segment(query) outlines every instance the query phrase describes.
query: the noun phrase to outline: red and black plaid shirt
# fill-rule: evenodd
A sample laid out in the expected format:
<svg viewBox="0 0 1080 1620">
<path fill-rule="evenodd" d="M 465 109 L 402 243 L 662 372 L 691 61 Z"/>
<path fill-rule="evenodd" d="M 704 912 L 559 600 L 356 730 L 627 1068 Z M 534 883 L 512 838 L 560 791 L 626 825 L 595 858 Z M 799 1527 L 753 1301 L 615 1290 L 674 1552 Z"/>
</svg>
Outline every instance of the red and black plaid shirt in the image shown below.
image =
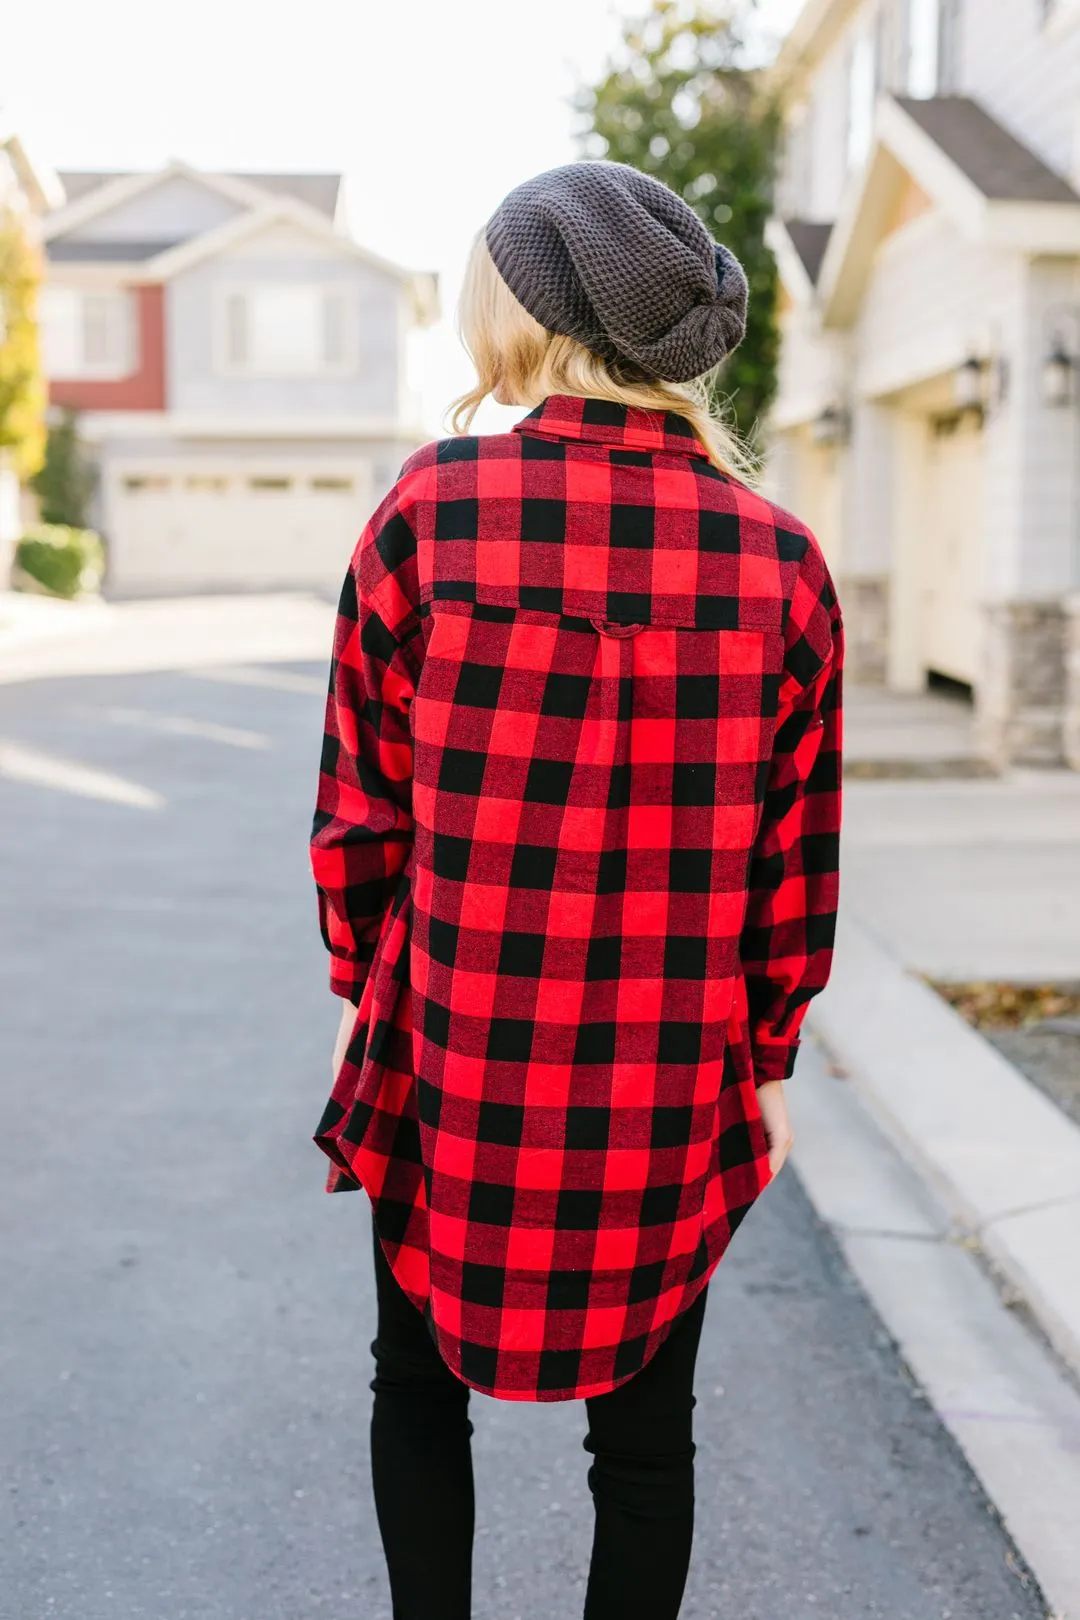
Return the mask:
<svg viewBox="0 0 1080 1620">
<path fill-rule="evenodd" d="M 712 466 L 683 419 L 579 398 L 551 397 L 506 436 L 456 438 L 415 453 L 361 538 L 340 601 L 312 853 L 334 990 L 358 1004 L 355 1034 L 315 1138 L 333 1161 L 328 1190 L 364 1185 L 397 1280 L 428 1317 L 446 1363 L 467 1383 L 498 1397 L 550 1401 L 603 1393 L 640 1370 L 702 1287 L 769 1174 L 755 1083 L 790 1075 L 805 1006 L 829 973 L 837 894 L 841 629 L 835 596 L 817 544 L 800 523 Z"/>
</svg>

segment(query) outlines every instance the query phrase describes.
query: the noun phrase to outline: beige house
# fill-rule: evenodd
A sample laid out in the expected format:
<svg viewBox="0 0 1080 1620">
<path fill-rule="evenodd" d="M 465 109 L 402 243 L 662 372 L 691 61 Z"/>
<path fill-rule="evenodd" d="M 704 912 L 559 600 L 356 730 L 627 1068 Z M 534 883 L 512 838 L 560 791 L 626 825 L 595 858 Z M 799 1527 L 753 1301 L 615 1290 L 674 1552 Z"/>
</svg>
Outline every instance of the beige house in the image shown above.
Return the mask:
<svg viewBox="0 0 1080 1620">
<path fill-rule="evenodd" d="M 808 0 L 774 68 L 785 111 L 785 157 L 771 239 L 781 272 L 783 349 L 771 471 L 775 493 L 818 531 L 844 595 L 853 674 L 910 692 L 937 674 L 972 689 L 981 750 L 997 763 L 1080 764 L 1080 163 L 1080 0 Z"/>
</svg>

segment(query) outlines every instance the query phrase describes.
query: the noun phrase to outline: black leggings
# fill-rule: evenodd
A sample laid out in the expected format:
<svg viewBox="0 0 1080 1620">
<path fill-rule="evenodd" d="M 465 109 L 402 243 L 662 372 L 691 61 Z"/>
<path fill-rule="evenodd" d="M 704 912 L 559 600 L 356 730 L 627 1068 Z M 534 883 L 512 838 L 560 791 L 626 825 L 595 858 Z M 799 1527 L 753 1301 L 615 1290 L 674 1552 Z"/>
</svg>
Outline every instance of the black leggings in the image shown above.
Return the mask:
<svg viewBox="0 0 1080 1620">
<path fill-rule="evenodd" d="M 400 1288 L 376 1240 L 378 1311 L 371 1445 L 376 1510 L 390 1577 L 394 1620 L 470 1620 L 474 1499 L 467 1389 L 442 1362 L 423 1318 Z M 694 1492 L 692 1421 L 694 1369 L 705 1309 L 704 1290 L 645 1368 L 617 1390 L 587 1400 L 588 1432 L 584 1447 L 595 1457 L 587 1475 L 595 1506 L 595 1529 L 584 1620 L 677 1620 L 692 1544 Z"/>
</svg>

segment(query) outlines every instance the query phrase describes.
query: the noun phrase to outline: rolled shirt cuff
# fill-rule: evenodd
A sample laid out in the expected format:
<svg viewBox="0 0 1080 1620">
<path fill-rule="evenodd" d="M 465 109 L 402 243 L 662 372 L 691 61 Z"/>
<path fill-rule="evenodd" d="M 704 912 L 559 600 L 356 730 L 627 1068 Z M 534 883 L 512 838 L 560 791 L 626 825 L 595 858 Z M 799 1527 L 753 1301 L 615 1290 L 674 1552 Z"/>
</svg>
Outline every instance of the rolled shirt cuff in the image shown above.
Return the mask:
<svg viewBox="0 0 1080 1620">
<path fill-rule="evenodd" d="M 793 1073 L 800 1042 L 795 1040 L 787 1042 L 754 1042 L 752 1048 L 754 1078 L 757 1086 L 767 1082 L 789 1079 Z"/>
</svg>

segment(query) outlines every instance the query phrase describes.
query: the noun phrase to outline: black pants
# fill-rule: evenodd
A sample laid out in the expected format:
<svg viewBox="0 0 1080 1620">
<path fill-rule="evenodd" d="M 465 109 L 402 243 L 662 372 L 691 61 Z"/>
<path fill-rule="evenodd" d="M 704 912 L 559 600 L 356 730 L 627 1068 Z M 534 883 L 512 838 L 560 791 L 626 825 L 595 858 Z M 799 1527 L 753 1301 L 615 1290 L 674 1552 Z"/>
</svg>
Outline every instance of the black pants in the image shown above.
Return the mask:
<svg viewBox="0 0 1080 1620">
<path fill-rule="evenodd" d="M 394 1620 L 470 1620 L 474 1498 L 468 1410 L 469 1391 L 442 1362 L 423 1319 L 399 1287 L 377 1241 L 378 1334 L 372 1346 L 376 1364 L 371 1442 L 375 1504 L 390 1577 Z M 694 1491 L 692 1423 L 694 1369 L 705 1309 L 704 1291 L 641 1373 L 612 1392 L 587 1400 L 588 1434 L 584 1444 L 595 1458 L 587 1476 L 595 1506 L 595 1529 L 584 1620 L 676 1620 L 684 1589 L 692 1542 Z"/>
</svg>

